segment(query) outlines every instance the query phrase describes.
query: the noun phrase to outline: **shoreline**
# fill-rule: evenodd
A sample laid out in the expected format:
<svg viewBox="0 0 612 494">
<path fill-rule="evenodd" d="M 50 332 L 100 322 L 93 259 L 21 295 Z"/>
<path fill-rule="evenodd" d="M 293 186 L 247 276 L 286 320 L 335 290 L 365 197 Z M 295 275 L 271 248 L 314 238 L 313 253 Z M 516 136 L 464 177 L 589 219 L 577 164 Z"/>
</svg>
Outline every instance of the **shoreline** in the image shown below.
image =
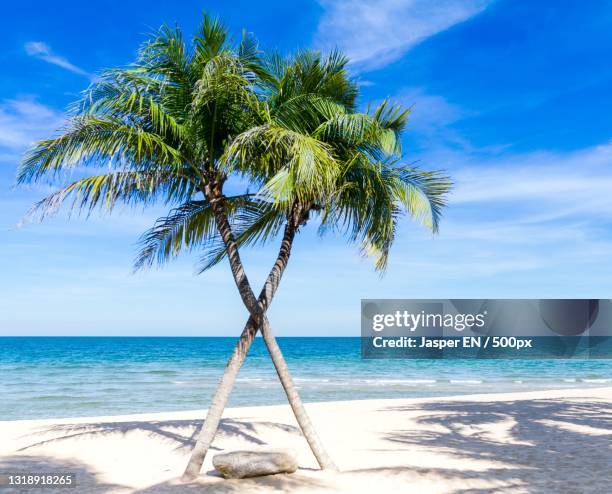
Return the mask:
<svg viewBox="0 0 612 494">
<path fill-rule="evenodd" d="M 319 471 L 287 405 L 228 408 L 224 415 L 218 435 L 195 484 L 182 484 L 177 480 L 184 468 L 205 410 L 91 417 L 10 421 L 0 421 L 0 471 L 74 471 L 83 492 L 128 494 L 198 492 L 249 492 L 265 494 L 286 490 L 294 493 L 381 492 L 401 492 L 408 484 L 415 492 L 434 493 L 478 492 L 574 492 L 604 493 L 612 478 L 609 466 L 612 462 L 612 387 L 600 387 L 427 398 L 380 399 L 307 403 L 306 408 L 322 440 L 339 467 L 339 472 Z M 287 448 L 296 451 L 300 468 L 294 474 L 239 480 L 222 480 L 211 466 L 212 456 L 222 450 Z M 570 468 L 574 461 L 581 468 Z"/>
<path fill-rule="evenodd" d="M 556 388 L 518 392 L 499 392 L 449 395 L 430 397 L 363 399 L 337 400 L 304 402 L 309 408 L 324 405 L 361 404 L 365 403 L 382 405 L 403 402 L 418 404 L 424 402 L 453 401 L 468 399 L 474 401 L 485 401 L 492 397 L 496 400 L 503 400 L 507 398 L 513 400 L 529 399 L 531 395 L 535 397 L 544 393 L 551 398 L 568 398 L 581 396 L 590 391 L 609 391 L 612 395 L 612 386 L 603 385 L 599 387 L 577 388 L 579 387 Z M 184 418 L 205 417 L 208 408 L 197 409 L 109 415 L 73 416 L 53 418 L 0 420 L 0 427 L 5 424 L 16 424 L 45 425 L 45 423 L 87 423 L 102 420 L 110 422 L 128 420 L 143 421 L 167 418 L 179 419 Z M 227 407 L 224 412 L 224 417 L 228 414 L 233 415 L 241 412 L 254 411 L 264 412 L 268 409 L 287 407 L 287 403 L 279 404 Z"/>
<path fill-rule="evenodd" d="M 199 411 L 208 407 L 235 343 L 231 338 L 174 338 L 166 344 L 155 337 L 135 339 L 79 338 L 43 338 L 43 342 L 26 338 L 0 344 L 0 394 L 0 420 L 29 420 L 140 414 L 154 412 Z M 316 338 L 302 337 L 283 340 L 282 349 L 303 401 L 314 402 L 444 396 L 570 388 L 612 386 L 612 360 L 499 360 L 493 359 L 424 361 L 416 359 L 365 360 L 361 358 L 359 338 Z M 254 341 L 231 396 L 230 407 L 284 405 L 286 399 L 263 342 L 259 338 Z"/>
</svg>

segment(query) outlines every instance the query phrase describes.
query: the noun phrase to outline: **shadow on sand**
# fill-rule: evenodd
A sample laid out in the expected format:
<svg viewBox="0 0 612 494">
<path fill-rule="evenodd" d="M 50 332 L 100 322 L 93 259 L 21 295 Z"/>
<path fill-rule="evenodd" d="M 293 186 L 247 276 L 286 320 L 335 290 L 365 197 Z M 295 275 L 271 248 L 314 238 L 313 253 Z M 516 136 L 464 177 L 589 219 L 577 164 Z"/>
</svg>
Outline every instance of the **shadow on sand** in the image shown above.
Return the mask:
<svg viewBox="0 0 612 494">
<path fill-rule="evenodd" d="M 47 435 L 52 433 L 55 437 L 32 442 L 18 451 L 22 452 L 37 446 L 88 436 L 100 436 L 118 434 L 124 435 L 134 431 L 142 431 L 154 436 L 159 436 L 176 444 L 176 449 L 185 449 L 189 450 L 194 446 L 198 432 L 202 424 L 202 420 L 165 420 L 163 421 L 140 421 L 106 422 L 66 424 L 57 425 L 39 430 L 30 436 L 42 434 Z M 264 421 L 251 421 L 247 418 L 239 420 L 229 419 L 222 419 L 220 423 L 217 438 L 236 438 L 247 442 L 252 445 L 265 445 L 266 443 L 257 437 L 257 428 L 275 429 L 292 434 L 301 434 L 298 428 L 290 425 Z"/>
<path fill-rule="evenodd" d="M 209 494 L 256 494 L 260 492 L 271 493 L 269 492 L 290 493 L 298 489 L 310 489 L 312 493 L 329 492 L 326 481 L 303 475 L 298 472 L 290 475 L 282 474 L 248 479 L 232 480 L 221 480 L 213 483 L 208 479 L 194 482 L 189 484 L 178 484 L 172 481 L 159 484 L 134 492 L 136 494 L 194 493 Z"/>
<path fill-rule="evenodd" d="M 519 488 L 531 494 L 548 493 L 599 493 L 612 492 L 612 404 L 594 400 L 575 402 L 547 399 L 494 402 L 445 401 L 381 409 L 381 411 L 426 411 L 417 420 L 422 430 L 398 430 L 385 434 L 385 439 L 398 445 L 429 447 L 460 459 L 495 460 L 506 464 L 509 468 L 498 468 L 466 473 L 440 469 L 438 473 L 448 477 L 495 479 L 504 482 L 505 486 L 493 490 L 465 488 L 452 491 L 457 494 L 483 494 L 493 492 L 517 492 Z M 502 437 L 491 436 L 484 429 L 501 422 L 507 428 Z"/>
<path fill-rule="evenodd" d="M 355 490 L 342 490 L 342 486 L 358 486 L 382 480 L 395 480 L 409 490 L 412 484 L 431 485 L 433 491 L 457 494 L 546 494 L 607 494 L 612 484 L 612 404 L 592 399 L 573 401 L 547 399 L 490 402 L 482 401 L 440 401 L 381 408 L 379 412 L 381 425 L 385 420 L 385 412 L 419 412 L 419 417 L 406 422 L 406 428 L 385 432 L 383 438 L 397 457 L 407 455 L 407 465 L 352 470 L 341 472 L 332 479 L 323 473 L 310 474 L 301 471 L 291 474 L 240 480 L 222 480 L 207 474 L 192 484 L 182 484 L 172 479 L 134 492 L 125 486 L 103 483 L 85 465 L 20 454 L 0 460 L 0 471 L 61 471 L 77 473 L 78 490 L 57 492 L 84 492 L 96 494 L 110 492 L 145 494 L 179 493 L 232 494 L 267 492 L 285 493 L 303 489 L 313 492 L 350 492 Z M 159 436 L 176 444 L 176 449 L 186 450 L 192 446 L 201 421 L 188 420 L 145 422 L 112 422 L 59 425 L 36 432 L 44 434 L 58 434 L 55 438 L 34 441 L 20 451 L 27 453 L 34 446 L 86 435 L 126 434 L 132 431 L 142 431 Z M 219 435 L 238 438 L 254 445 L 265 444 L 258 436 L 262 426 L 300 436 L 300 431 L 295 427 L 277 423 L 246 420 L 224 419 Z M 495 461 L 496 465 L 481 470 L 452 468 L 441 465 L 430 468 L 415 467 L 410 460 L 423 447 L 443 453 L 457 459 Z M 440 479 L 447 480 L 446 489 L 438 488 Z M 419 428 L 411 428 L 415 421 Z"/>
<path fill-rule="evenodd" d="M 183 484 L 175 480 L 165 482 L 137 491 L 125 486 L 101 482 L 96 474 L 84 464 L 41 456 L 27 455 L 30 450 L 39 446 L 54 444 L 61 448 L 61 442 L 85 437 L 120 436 L 136 431 L 163 438 L 175 445 L 175 450 L 182 450 L 187 454 L 194 445 L 202 420 L 164 420 L 160 421 L 139 421 L 99 422 L 63 424 L 41 428 L 25 437 L 31 440 L 27 445 L 18 450 L 16 455 L 0 459 L 0 474 L 11 472 L 74 472 L 77 476 L 77 489 L 60 489 L 44 488 L 46 493 L 56 492 L 66 494 L 75 493 L 91 493 L 96 494 L 109 492 L 150 493 L 181 492 L 221 493 L 246 492 L 242 489 L 248 484 L 255 493 L 257 488 L 265 488 L 273 491 L 284 492 L 290 491 L 294 486 L 312 483 L 310 479 L 295 475 L 283 475 L 239 481 L 227 481 L 219 479 L 213 471 L 199 481 L 191 484 Z M 245 418 L 240 420 L 222 419 L 216 439 L 230 438 L 237 439 L 255 446 L 260 446 L 268 444 L 258 437 L 263 431 L 272 429 L 294 435 L 302 435 L 297 427 L 286 424 Z M 24 492 L 24 488 L 11 490 L 0 486 L 0 493 Z"/>
</svg>

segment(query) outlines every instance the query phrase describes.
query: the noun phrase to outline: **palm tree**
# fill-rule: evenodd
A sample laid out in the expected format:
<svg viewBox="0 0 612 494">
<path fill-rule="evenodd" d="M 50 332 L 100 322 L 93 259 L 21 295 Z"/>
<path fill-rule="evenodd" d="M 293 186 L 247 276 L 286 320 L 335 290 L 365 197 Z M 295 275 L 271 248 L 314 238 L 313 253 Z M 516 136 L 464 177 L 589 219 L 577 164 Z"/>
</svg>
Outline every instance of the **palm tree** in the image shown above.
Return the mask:
<svg viewBox="0 0 612 494">
<path fill-rule="evenodd" d="M 185 475 L 196 476 L 214 435 L 236 376 L 259 327 L 299 423 L 321 467 L 334 467 L 307 418 L 265 314 L 287 265 L 296 232 L 314 214 L 319 214 L 322 229 L 339 229 L 363 246 L 364 252 L 378 254 L 377 267 L 384 268 L 399 216 L 403 208 L 435 229 L 449 182 L 442 175 L 425 173 L 394 163 L 399 153 L 399 136 L 407 113 L 385 103 L 371 114 L 354 113 L 356 89 L 346 75 L 344 58 L 334 53 L 324 61 L 318 54 L 303 53 L 290 63 L 277 56 L 262 65 L 252 40 L 247 37 L 234 49 L 223 26 L 206 16 L 190 50 L 186 47 L 179 29 L 164 28 L 141 51 L 134 67 L 106 72 L 75 109 L 68 126 L 59 137 L 41 142 L 27 154 L 17 177 L 20 184 L 82 166 L 98 167 L 108 161 L 110 170 L 72 182 L 40 202 L 34 209 L 43 216 L 70 199 L 72 209 L 90 212 L 98 207 L 111 211 L 117 203 L 146 204 L 159 200 L 179 205 L 144 237 L 145 246 L 136 264 L 140 266 L 172 257 L 183 247 L 206 249 L 205 269 L 227 256 L 240 296 L 251 315 L 225 371 Z M 240 258 L 239 247 L 270 240 L 285 226 L 277 259 L 259 296 L 255 298 Z M 223 188 L 229 174 L 243 174 L 260 189 L 257 194 L 225 195 Z"/>
<path fill-rule="evenodd" d="M 384 269 L 399 217 L 404 210 L 435 231 L 450 181 L 438 173 L 427 173 L 396 163 L 401 151 L 399 136 L 406 123 L 408 112 L 385 102 L 370 113 L 356 113 L 354 108 L 355 88 L 345 73 L 346 59 L 335 53 L 324 60 L 318 53 L 304 52 L 289 61 L 274 56 L 265 65 L 267 76 L 262 85 L 258 124 L 236 137 L 220 161 L 229 173 L 238 171 L 253 179 L 265 213 L 256 218 L 241 216 L 233 226 L 236 234 L 233 240 L 238 246 L 266 241 L 275 236 L 285 224 L 279 257 L 258 299 L 262 314 L 252 313 L 237 348 L 230 360 L 212 404 L 185 474 L 186 479 L 197 475 L 216 432 L 221 415 L 242 362 L 257 330 L 256 319 L 262 317 L 262 333 L 280 379 L 300 425 L 322 467 L 334 467 L 320 446 L 291 379 L 285 362 L 264 314 L 275 292 L 289 257 L 295 235 L 314 213 L 320 216 L 321 232 L 340 229 L 352 241 L 360 241 L 364 253 L 377 255 L 377 269 Z M 161 221 L 144 237 L 145 246 L 138 263 L 165 262 L 183 247 L 192 248 L 202 242 L 200 236 L 190 234 L 201 220 L 199 211 L 188 212 L 181 208 Z M 205 258 L 204 270 L 220 261 L 230 250 L 221 242 L 216 248 L 210 248 Z M 298 140 L 316 142 L 316 148 L 324 150 L 321 161 L 310 149 L 288 147 L 285 141 L 294 142 Z M 321 180 L 317 189 L 305 187 L 301 173 L 311 173 Z M 316 167 L 337 167 L 331 182 Z"/>
<path fill-rule="evenodd" d="M 118 202 L 146 205 L 160 199 L 170 204 L 180 204 L 181 213 L 199 213 L 197 229 L 189 232 L 210 243 L 221 242 L 229 259 L 231 270 L 243 301 L 253 316 L 251 331 L 243 335 L 233 354 L 240 357 L 233 362 L 243 362 L 253 336 L 261 324 L 262 312 L 245 273 L 231 227 L 232 218 L 242 214 L 254 218 L 271 213 L 261 199 L 248 193 L 227 197 L 222 190 L 228 175 L 220 165 L 220 159 L 234 136 L 251 127 L 258 115 L 259 99 L 255 86 L 257 79 L 267 77 L 260 66 L 255 43 L 246 36 L 236 49 L 232 48 L 225 30 L 219 22 L 205 16 L 199 32 L 194 38 L 191 49 L 185 46 L 180 30 L 163 27 L 153 40 L 143 47 L 135 64 L 130 68 L 107 71 L 74 108 L 69 124 L 58 137 L 39 142 L 24 158 L 18 174 L 18 183 L 34 182 L 46 176 L 61 177 L 63 172 L 82 167 L 98 168 L 107 163 L 110 170 L 69 183 L 38 203 L 32 210 L 43 217 L 63 203 L 72 200 L 71 209 L 90 212 L 97 207 L 111 211 Z M 319 190 L 321 176 L 327 184 L 335 168 L 332 157 L 314 141 L 295 135 L 284 143 L 292 153 L 295 146 L 300 151 L 317 155 L 318 175 L 302 181 L 303 186 L 311 190 Z M 322 467 L 333 466 L 303 412 L 297 418 Z M 271 298 L 281 278 L 288 252 L 284 241 L 261 298 Z M 290 226 L 286 233 L 287 239 L 295 234 Z M 210 417 L 215 416 L 215 404 L 213 400 Z"/>
</svg>

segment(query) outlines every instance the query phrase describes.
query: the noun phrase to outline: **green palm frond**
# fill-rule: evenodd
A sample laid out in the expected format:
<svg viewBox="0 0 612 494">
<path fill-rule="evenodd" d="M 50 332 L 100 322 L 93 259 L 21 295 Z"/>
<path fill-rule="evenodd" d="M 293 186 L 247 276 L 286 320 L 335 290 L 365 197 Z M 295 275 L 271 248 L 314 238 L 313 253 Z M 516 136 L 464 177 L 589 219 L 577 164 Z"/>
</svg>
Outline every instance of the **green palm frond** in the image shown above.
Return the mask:
<svg viewBox="0 0 612 494">
<path fill-rule="evenodd" d="M 395 132 L 382 126 L 378 121 L 367 114 L 361 113 L 344 113 L 338 112 L 318 126 L 313 135 L 342 148 L 351 150 L 358 149 L 371 154 L 374 160 L 398 154 L 399 146 Z"/>
<path fill-rule="evenodd" d="M 263 185 L 259 193 L 280 205 L 288 206 L 293 200 L 308 202 L 328 194 L 333 185 L 340 170 L 338 164 L 334 158 L 331 146 L 308 135 L 277 126 L 267 124 L 252 128 L 236 137 L 226 150 L 222 162 L 228 172 L 237 171 L 247 173 L 257 166 L 257 176 L 263 178 Z"/>
<path fill-rule="evenodd" d="M 208 62 L 221 54 L 230 50 L 229 37 L 228 31 L 219 18 L 213 17 L 204 12 L 203 18 L 198 31 L 194 38 L 195 54 L 198 65 L 205 66 Z"/>
<path fill-rule="evenodd" d="M 242 38 L 238 50 L 238 58 L 245 69 L 245 73 L 250 73 L 250 79 L 256 82 L 269 78 L 264 65 L 262 57 L 262 53 L 259 49 L 258 43 L 255 37 L 250 33 L 243 29 Z"/>
<path fill-rule="evenodd" d="M 223 242 L 217 232 L 214 214 L 209 202 L 190 200 L 173 209 L 168 215 L 157 220 L 156 224 L 140 237 L 140 250 L 134 264 L 136 270 L 156 264 L 162 265 L 174 258 L 183 250 L 188 251 L 196 249 L 214 252 L 225 249 Z M 259 201 L 249 193 L 241 195 L 226 197 L 223 202 L 223 208 L 231 223 L 242 222 L 249 212 L 262 210 Z M 240 240 L 241 245 L 245 240 Z"/>
<path fill-rule="evenodd" d="M 425 226 L 431 229 L 435 234 L 438 230 L 443 209 L 446 205 L 447 196 L 453 186 L 450 178 L 440 171 L 424 171 L 416 168 L 406 167 L 399 167 L 395 169 L 396 177 L 394 191 L 397 199 L 410 215 Z"/>
<path fill-rule="evenodd" d="M 81 165 L 115 164 L 120 167 L 135 168 L 151 163 L 158 163 L 163 166 L 171 166 L 180 167 L 185 161 L 181 151 L 167 144 L 164 139 L 157 134 L 138 127 L 128 125 L 115 119 L 85 115 L 75 117 L 70 128 L 58 138 L 41 141 L 27 153 L 20 166 L 17 177 L 18 184 L 36 180 L 47 174 L 55 175 L 59 171 Z"/>
<path fill-rule="evenodd" d="M 205 243 L 214 243 L 218 238 L 218 233 L 216 233 L 214 216 L 212 209 L 206 201 L 189 201 L 172 210 L 166 217 L 159 218 L 155 225 L 141 236 L 140 243 L 140 250 L 134 263 L 134 269 L 138 270 L 145 267 L 150 267 L 156 263 L 160 265 L 177 256 L 181 250 L 189 250 L 201 246 Z"/>
<path fill-rule="evenodd" d="M 268 75 L 262 82 L 262 89 L 270 102 L 271 106 L 277 106 L 298 94 L 315 94 L 324 98 L 328 98 L 353 111 L 358 90 L 355 82 L 349 78 L 346 68 L 348 61 L 340 52 L 336 51 L 324 57 L 318 52 L 310 50 L 302 50 L 289 59 L 284 57 L 278 53 L 274 53 L 263 58 L 262 64 Z"/>
<path fill-rule="evenodd" d="M 271 107 L 268 102 L 265 102 L 266 106 L 262 118 L 267 121 L 273 121 L 278 125 L 297 132 L 308 133 L 313 133 L 322 123 L 334 118 L 338 115 L 343 115 L 347 113 L 347 108 L 330 98 L 310 93 L 298 94 L 282 101 L 279 105 Z"/>
<path fill-rule="evenodd" d="M 188 51 L 180 28 L 163 25 L 148 43 L 147 41 L 140 50 L 136 65 L 140 70 L 149 74 L 156 74 L 161 80 L 170 81 L 175 85 L 187 88 L 193 84 L 195 78 L 191 70 L 191 65 L 193 54 Z"/>
<path fill-rule="evenodd" d="M 139 81 L 136 85 L 132 80 L 126 83 L 123 79 L 128 71 L 113 71 L 108 73 L 103 80 L 95 84 L 88 90 L 80 105 L 81 112 L 94 116 L 106 116 L 120 121 L 133 122 L 140 125 L 148 130 L 166 138 L 170 142 L 179 143 L 187 138 L 187 129 L 168 109 L 164 102 L 159 102 L 158 93 L 163 87 L 148 88 L 148 81 Z"/>
<path fill-rule="evenodd" d="M 408 118 L 411 110 L 407 108 L 403 108 L 401 105 L 392 103 L 388 100 L 384 100 L 370 113 L 369 107 L 367 112 L 379 124 L 382 129 L 386 129 L 386 132 L 382 136 L 381 146 L 387 150 L 391 154 L 401 156 L 402 152 L 401 143 L 401 134 L 404 130 L 408 122 Z"/>
<path fill-rule="evenodd" d="M 63 204 L 67 203 L 69 212 L 90 214 L 97 208 L 108 213 L 112 212 L 117 204 L 121 203 L 129 206 L 150 204 L 162 197 L 166 200 L 183 201 L 188 199 L 194 191 L 191 181 L 176 176 L 172 171 L 162 172 L 140 171 L 121 171 L 92 176 L 77 180 L 59 189 L 40 201 L 27 213 L 26 218 L 32 218 L 38 216 L 41 220 L 48 216 L 57 212 Z"/>
<path fill-rule="evenodd" d="M 389 252 L 395 238 L 399 220 L 406 214 L 433 231 L 437 231 L 441 214 L 451 182 L 442 172 L 425 172 L 415 168 L 399 165 L 392 161 L 372 162 L 367 154 L 357 153 L 352 157 L 351 164 L 342 178 L 342 184 L 333 200 L 323 206 L 320 233 L 324 234 L 330 230 L 339 232 L 347 236 L 348 241 L 360 243 L 362 255 L 371 255 L 375 257 L 375 265 L 378 270 L 384 270 L 387 264 Z"/>
<path fill-rule="evenodd" d="M 387 100 L 383 100 L 371 113 L 374 118 L 385 128 L 390 129 L 398 133 L 404 130 L 408 122 L 408 117 L 410 113 L 410 109 L 404 108 Z"/>
</svg>

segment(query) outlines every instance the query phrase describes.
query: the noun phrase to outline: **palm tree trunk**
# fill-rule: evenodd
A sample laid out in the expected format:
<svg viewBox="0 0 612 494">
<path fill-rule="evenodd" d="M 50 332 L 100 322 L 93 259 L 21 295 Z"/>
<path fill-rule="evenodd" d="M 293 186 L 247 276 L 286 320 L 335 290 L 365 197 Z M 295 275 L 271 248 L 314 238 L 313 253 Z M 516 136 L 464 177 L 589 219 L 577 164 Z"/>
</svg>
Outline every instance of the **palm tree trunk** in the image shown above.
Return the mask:
<svg viewBox="0 0 612 494">
<path fill-rule="evenodd" d="M 189 480 L 194 478 L 199 474 L 206 455 L 214 439 L 223 412 L 235 383 L 236 378 L 251 346 L 258 329 L 254 316 L 250 316 L 227 364 L 208 411 L 205 421 L 199 434 L 188 464 L 183 476 L 183 480 Z M 288 222 L 285 228 L 284 234 L 276 261 L 267 278 L 258 300 L 259 304 L 267 310 L 279 285 L 283 273 L 287 265 L 296 231 L 292 222 Z M 244 284 L 244 270 L 233 268 L 234 278 Z"/>
<path fill-rule="evenodd" d="M 220 203 L 214 200 L 212 204 L 218 229 L 226 246 L 232 272 L 241 297 L 251 316 L 229 361 L 214 398 L 182 479 L 190 480 L 199 474 L 206 454 L 215 436 L 219 422 L 241 366 L 247 354 L 257 330 L 257 320 L 267 328 L 264 334 L 264 340 L 272 359 L 297 421 L 321 468 L 336 468 L 323 447 L 310 421 L 291 379 L 287 365 L 269 326 L 265 313 L 278 287 L 289 257 L 294 237 L 302 218 L 302 211 L 296 208 L 289 217 L 277 259 L 256 302 L 249 282 L 240 259 L 236 242 L 228 220 Z"/>
<path fill-rule="evenodd" d="M 182 478 L 185 482 L 198 476 L 207 453 L 217 432 L 220 421 L 237 376 L 257 332 L 257 326 L 254 319 L 250 317 L 239 339 L 227 364 L 212 401 L 194 447 L 188 464 Z"/>
<path fill-rule="evenodd" d="M 274 365 L 278 376 L 284 389 L 291 407 L 298 423 L 318 463 L 322 469 L 327 469 L 336 470 L 337 468 L 323 446 L 312 424 L 290 375 L 288 367 L 276 340 L 272 333 L 271 328 L 265 315 L 262 327 L 262 333 L 265 343 Z"/>
</svg>

